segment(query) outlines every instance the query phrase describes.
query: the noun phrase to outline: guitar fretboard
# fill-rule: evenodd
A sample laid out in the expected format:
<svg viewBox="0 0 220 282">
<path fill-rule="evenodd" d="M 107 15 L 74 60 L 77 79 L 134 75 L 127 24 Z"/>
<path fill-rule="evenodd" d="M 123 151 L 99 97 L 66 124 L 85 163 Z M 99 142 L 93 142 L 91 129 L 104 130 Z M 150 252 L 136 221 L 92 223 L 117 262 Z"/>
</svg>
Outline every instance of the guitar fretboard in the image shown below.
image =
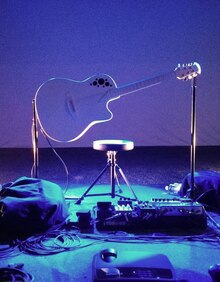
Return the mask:
<svg viewBox="0 0 220 282">
<path fill-rule="evenodd" d="M 166 79 L 176 74 L 174 73 L 176 72 L 172 71 L 171 72 L 154 77 L 142 80 L 132 83 L 126 85 L 120 86 L 114 89 L 111 89 L 108 93 L 109 96 L 110 94 L 111 99 L 114 98 L 123 96 L 149 87 L 152 87 L 159 84 Z"/>
</svg>

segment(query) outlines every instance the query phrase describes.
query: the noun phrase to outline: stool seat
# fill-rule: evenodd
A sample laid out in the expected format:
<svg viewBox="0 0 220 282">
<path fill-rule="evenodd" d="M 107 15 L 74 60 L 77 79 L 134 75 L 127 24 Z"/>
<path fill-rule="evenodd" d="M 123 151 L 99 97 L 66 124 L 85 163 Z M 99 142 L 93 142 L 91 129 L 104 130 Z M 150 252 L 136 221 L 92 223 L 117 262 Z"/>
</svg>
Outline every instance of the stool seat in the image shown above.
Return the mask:
<svg viewBox="0 0 220 282">
<path fill-rule="evenodd" d="M 101 151 L 128 151 L 133 149 L 134 148 L 134 144 L 133 141 L 125 140 L 95 140 L 97 141 L 93 141 L 93 149 Z"/>
</svg>

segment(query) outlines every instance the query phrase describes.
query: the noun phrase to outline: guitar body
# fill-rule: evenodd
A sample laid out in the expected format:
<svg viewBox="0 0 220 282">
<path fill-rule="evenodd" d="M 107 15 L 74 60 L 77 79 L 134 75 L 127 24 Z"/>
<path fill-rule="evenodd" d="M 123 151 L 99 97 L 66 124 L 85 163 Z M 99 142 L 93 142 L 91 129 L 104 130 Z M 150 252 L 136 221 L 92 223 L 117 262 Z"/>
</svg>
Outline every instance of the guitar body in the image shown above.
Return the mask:
<svg viewBox="0 0 220 282">
<path fill-rule="evenodd" d="M 41 85 L 38 90 L 35 97 L 36 109 L 38 119 L 41 128 L 48 137 L 55 141 L 62 142 L 71 142 L 80 138 L 89 128 L 95 124 L 105 122 L 112 119 L 113 115 L 108 106 L 109 102 L 119 98 L 120 96 L 112 97 L 112 94 L 117 87 L 113 79 L 109 76 L 105 74 L 102 74 L 97 76 L 93 76 L 82 81 L 78 81 L 62 78 L 54 78 L 50 79 Z"/>
</svg>

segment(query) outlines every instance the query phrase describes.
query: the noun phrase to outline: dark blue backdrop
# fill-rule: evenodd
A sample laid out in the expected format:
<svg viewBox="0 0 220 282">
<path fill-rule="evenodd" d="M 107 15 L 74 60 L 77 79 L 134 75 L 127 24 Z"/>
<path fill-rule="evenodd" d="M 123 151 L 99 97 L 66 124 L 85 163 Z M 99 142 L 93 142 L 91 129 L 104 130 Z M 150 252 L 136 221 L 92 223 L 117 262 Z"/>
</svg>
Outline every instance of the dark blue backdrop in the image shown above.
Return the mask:
<svg viewBox="0 0 220 282">
<path fill-rule="evenodd" d="M 113 1 L 99 0 L 61 0 L 38 1 L 18 0 L 6 0 L 0 2 L 0 109 L 1 113 L 0 126 L 0 147 L 31 147 L 32 100 L 39 85 L 48 78 L 58 76 L 81 80 L 94 74 L 103 72 L 111 75 L 119 86 L 151 75 L 174 69 L 178 63 L 199 62 L 202 68 L 202 75 L 198 78 L 197 97 L 197 142 L 201 145 L 219 145 L 220 141 L 219 109 L 220 105 L 219 67 L 220 59 L 219 53 L 220 39 L 220 2 L 214 0 L 175 1 L 127 0 Z M 114 116 L 112 121 L 94 126 L 80 139 L 69 146 L 91 146 L 92 140 L 103 138 L 119 138 L 132 139 L 136 146 L 156 145 L 188 145 L 190 141 L 190 120 L 191 86 L 190 82 L 183 82 L 173 79 L 153 88 L 143 90 L 117 100 L 111 106 Z M 42 140 L 40 146 L 47 146 L 46 142 Z"/>
</svg>

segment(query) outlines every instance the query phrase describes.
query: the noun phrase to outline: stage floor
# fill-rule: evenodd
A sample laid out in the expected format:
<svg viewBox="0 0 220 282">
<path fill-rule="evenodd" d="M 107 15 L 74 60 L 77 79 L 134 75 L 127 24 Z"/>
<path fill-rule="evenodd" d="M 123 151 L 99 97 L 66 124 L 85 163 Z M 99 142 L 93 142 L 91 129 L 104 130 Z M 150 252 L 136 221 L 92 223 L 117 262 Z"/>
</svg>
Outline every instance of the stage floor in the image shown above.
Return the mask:
<svg viewBox="0 0 220 282">
<path fill-rule="evenodd" d="M 79 231 L 73 227 L 73 231 L 77 236 L 76 244 L 70 250 L 50 255 L 40 255 L 24 253 L 16 249 L 5 252 L 1 249 L 0 254 L 0 267 L 16 264 L 24 264 L 24 270 L 33 275 L 35 281 L 92 282 L 93 257 L 102 250 L 110 247 L 116 249 L 119 255 L 125 251 L 132 253 L 139 253 L 141 258 L 164 253 L 170 261 L 178 278 L 194 282 L 211 281 L 208 271 L 210 266 L 220 262 L 219 230 L 208 219 L 208 227 L 195 234 L 190 228 L 179 228 L 178 234 L 170 232 L 170 225 L 164 231 L 152 230 L 140 233 L 124 231 L 119 228 L 111 232 L 93 230 L 89 232 Z M 189 152 L 188 148 L 138 148 L 132 152 L 118 153 L 118 162 L 129 181 L 133 190 L 137 196 L 139 201 L 148 201 L 153 198 L 171 199 L 176 196 L 165 191 L 165 186 L 175 182 L 181 182 L 183 178 L 189 171 Z M 106 201 L 117 202 L 118 198 L 113 199 L 109 196 L 100 196 L 86 197 L 79 205 L 75 204 L 76 199 L 82 195 L 106 164 L 106 158 L 103 152 L 95 152 L 91 149 L 82 149 L 78 148 L 69 150 L 58 150 L 69 169 L 68 189 L 66 189 L 66 174 L 64 168 L 48 149 L 43 149 L 40 155 L 40 178 L 48 180 L 60 185 L 63 190 L 71 216 L 71 223 L 77 220 L 76 212 L 80 210 L 93 210 L 99 201 Z M 32 161 L 31 150 L 13 149 L 1 150 L 1 183 L 11 182 L 24 175 L 30 176 Z M 220 170 L 219 148 L 202 148 L 199 152 L 197 168 L 203 170 Z M 107 172 L 90 192 L 95 194 L 111 192 L 109 175 Z M 127 196 L 131 194 L 127 186 L 120 180 L 122 191 L 122 196 Z M 220 224 L 220 217 L 218 213 L 210 213 L 216 222 Z"/>
</svg>

